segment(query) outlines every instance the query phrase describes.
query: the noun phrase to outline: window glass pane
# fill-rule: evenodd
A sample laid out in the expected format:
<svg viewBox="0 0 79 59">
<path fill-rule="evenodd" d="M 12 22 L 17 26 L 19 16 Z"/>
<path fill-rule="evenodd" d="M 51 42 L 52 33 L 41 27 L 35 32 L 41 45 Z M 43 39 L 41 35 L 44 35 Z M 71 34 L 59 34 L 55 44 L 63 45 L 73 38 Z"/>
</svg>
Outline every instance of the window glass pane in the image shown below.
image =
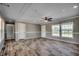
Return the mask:
<svg viewBox="0 0 79 59">
<path fill-rule="evenodd" d="M 65 23 L 61 25 L 61 29 L 62 33 L 61 32 L 62 37 L 73 37 L 73 23 L 71 22 L 69 23 Z"/>
<path fill-rule="evenodd" d="M 52 36 L 59 36 L 59 34 L 60 26 L 58 25 L 52 25 Z"/>
</svg>

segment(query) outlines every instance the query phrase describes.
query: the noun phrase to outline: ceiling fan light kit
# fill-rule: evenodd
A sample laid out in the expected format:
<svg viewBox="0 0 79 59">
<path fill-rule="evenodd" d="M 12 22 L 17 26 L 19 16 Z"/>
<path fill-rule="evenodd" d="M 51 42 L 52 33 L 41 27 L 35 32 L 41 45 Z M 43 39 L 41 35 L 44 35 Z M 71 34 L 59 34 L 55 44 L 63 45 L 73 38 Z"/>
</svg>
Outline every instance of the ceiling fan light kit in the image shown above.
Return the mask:
<svg viewBox="0 0 79 59">
<path fill-rule="evenodd" d="M 45 20 L 43 21 L 47 23 L 49 21 Z"/>
</svg>

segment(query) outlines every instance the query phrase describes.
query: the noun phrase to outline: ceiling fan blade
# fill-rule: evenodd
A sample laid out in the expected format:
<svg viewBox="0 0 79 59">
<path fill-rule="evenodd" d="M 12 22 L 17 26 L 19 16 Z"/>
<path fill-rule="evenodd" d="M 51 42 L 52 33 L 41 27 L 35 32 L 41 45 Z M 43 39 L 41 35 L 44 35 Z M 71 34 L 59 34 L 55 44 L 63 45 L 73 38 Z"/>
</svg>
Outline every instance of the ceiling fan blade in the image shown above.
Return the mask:
<svg viewBox="0 0 79 59">
<path fill-rule="evenodd" d="M 42 18 L 40 19 L 47 20 L 46 18 Z"/>
<path fill-rule="evenodd" d="M 50 18 L 48 19 L 52 19 L 54 18 Z"/>
<path fill-rule="evenodd" d="M 53 18 L 49 18 L 48 21 L 52 21 Z"/>
</svg>

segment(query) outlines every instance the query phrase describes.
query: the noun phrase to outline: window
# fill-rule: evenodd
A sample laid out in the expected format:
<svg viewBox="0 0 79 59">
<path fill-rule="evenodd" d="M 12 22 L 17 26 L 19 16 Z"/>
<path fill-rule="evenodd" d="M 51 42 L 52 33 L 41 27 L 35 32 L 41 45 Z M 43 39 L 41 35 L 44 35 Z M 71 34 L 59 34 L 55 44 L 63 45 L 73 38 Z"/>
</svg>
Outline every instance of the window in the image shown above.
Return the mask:
<svg viewBox="0 0 79 59">
<path fill-rule="evenodd" d="M 60 36 L 60 25 L 56 24 L 58 25 L 52 25 L 52 36 Z"/>
<path fill-rule="evenodd" d="M 61 33 L 62 37 L 73 37 L 73 24 L 74 23 L 71 22 L 67 23 L 61 24 Z"/>
<path fill-rule="evenodd" d="M 62 36 L 60 37 L 66 37 L 73 38 L 73 22 L 67 22 L 69 23 L 65 23 L 54 25 L 52 25 L 52 36 L 60 36 L 58 37 Z M 60 28 L 60 26 L 61 26 L 61 27 Z"/>
</svg>

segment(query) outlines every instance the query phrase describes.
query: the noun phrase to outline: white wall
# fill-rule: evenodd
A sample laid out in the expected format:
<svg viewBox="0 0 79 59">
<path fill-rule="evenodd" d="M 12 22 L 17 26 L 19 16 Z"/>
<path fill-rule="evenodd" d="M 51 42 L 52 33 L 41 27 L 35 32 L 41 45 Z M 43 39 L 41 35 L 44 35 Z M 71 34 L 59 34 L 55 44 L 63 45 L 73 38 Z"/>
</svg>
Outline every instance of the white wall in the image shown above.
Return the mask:
<svg viewBox="0 0 79 59">
<path fill-rule="evenodd" d="M 15 28 L 16 36 L 15 34 L 16 40 L 23 39 L 25 39 L 36 38 L 40 37 L 41 33 L 40 35 L 41 29 L 40 27 L 42 26 L 39 25 L 28 23 L 16 22 L 15 24 Z"/>
<path fill-rule="evenodd" d="M 21 39 L 25 39 L 26 37 L 26 29 L 24 28 L 26 28 L 24 23 L 16 23 L 15 26 L 16 36 L 16 40 Z"/>
<path fill-rule="evenodd" d="M 4 24 L 5 26 L 3 18 L 0 16 L 0 49 L 2 49 L 4 42 Z"/>
<path fill-rule="evenodd" d="M 46 25 L 42 25 L 41 28 L 41 37 L 46 37 Z"/>
</svg>

